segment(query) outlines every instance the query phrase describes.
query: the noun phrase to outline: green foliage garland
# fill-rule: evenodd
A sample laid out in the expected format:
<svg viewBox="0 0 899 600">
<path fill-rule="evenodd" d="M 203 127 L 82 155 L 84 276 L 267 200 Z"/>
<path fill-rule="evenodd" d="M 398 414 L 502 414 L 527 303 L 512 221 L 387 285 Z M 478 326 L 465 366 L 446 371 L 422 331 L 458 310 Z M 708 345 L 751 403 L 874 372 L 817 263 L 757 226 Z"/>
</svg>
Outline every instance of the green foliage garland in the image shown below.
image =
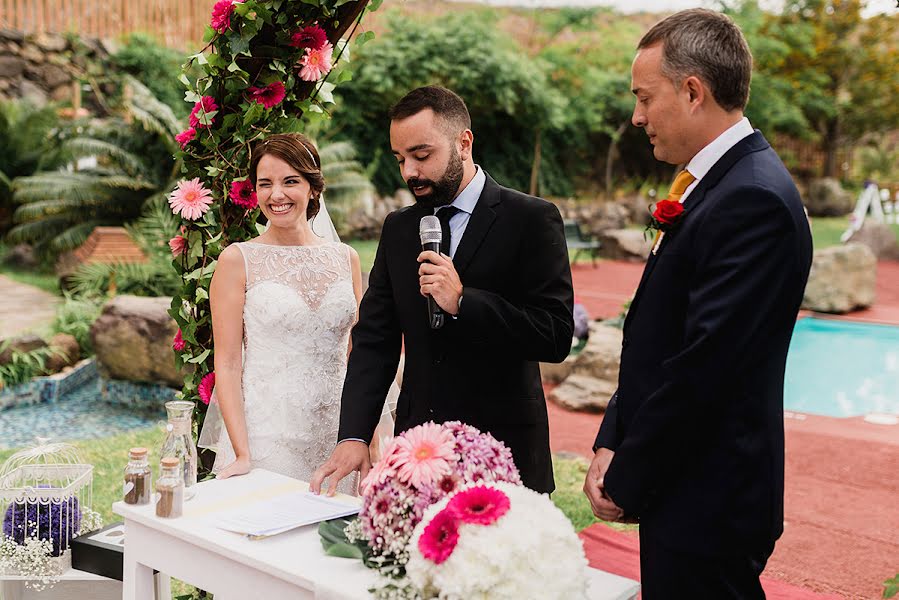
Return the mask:
<svg viewBox="0 0 899 600">
<path fill-rule="evenodd" d="M 179 294 L 174 297 L 170 313 L 180 327 L 185 347 L 175 353 L 177 366 L 194 365 L 185 379 L 182 396 L 198 404 L 198 425 L 206 413 L 198 391 L 202 379 L 213 372 L 213 343 L 208 290 L 219 254 L 229 244 L 257 236 L 256 221 L 258 208 L 246 208 L 228 199 L 232 183 L 247 178 L 251 143 L 270 134 L 300 130 L 313 119 L 327 118 L 335 86 L 351 78 L 344 65 L 348 56 L 348 42 L 340 39 L 346 32 L 351 37 L 367 8 L 376 8 L 380 0 L 248 0 L 234 3 L 218 2 L 212 11 L 230 11 L 230 17 L 218 21 L 218 30 L 207 27 L 205 48 L 189 58 L 179 79 L 187 87 L 186 102 L 214 101 L 216 109 L 194 111 L 195 137 L 185 143 L 177 156 L 183 160 L 182 174 L 185 180 L 197 179 L 212 193 L 213 203 L 197 220 L 182 219 L 181 235 L 187 240 L 185 251 L 172 262 L 183 280 Z M 293 35 L 302 29 L 316 25 L 322 29 L 333 46 L 333 69 L 318 81 L 304 81 L 300 76 L 298 62 L 308 50 L 290 46 Z M 251 89 L 279 83 L 284 85 L 284 99 L 269 108 L 254 99 Z M 370 33 L 358 36 L 356 44 L 369 40 Z M 188 74 L 200 72 L 193 80 Z"/>
</svg>

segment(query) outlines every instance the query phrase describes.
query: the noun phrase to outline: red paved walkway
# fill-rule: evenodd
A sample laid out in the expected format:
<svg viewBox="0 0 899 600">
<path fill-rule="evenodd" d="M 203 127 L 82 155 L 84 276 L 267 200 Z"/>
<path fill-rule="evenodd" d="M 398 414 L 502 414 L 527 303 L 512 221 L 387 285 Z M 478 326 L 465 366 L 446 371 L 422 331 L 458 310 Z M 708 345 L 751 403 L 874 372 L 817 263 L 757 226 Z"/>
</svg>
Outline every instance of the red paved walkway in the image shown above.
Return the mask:
<svg viewBox="0 0 899 600">
<path fill-rule="evenodd" d="M 786 445 L 785 532 L 769 562 L 764 576 L 823 594 L 862 599 L 880 598 L 883 581 L 899 571 L 899 425 L 873 425 L 862 420 L 793 415 L 785 420 Z M 596 270 L 586 264 L 573 267 L 576 294 L 594 318 L 615 316 L 638 283 L 643 265 L 603 261 Z M 574 452 L 587 457 L 602 416 L 570 412 L 549 404 L 549 414 L 553 452 Z M 873 308 L 847 316 L 853 319 L 899 324 L 899 262 L 881 262 L 878 266 L 877 301 Z M 586 535 L 588 555 L 601 555 L 604 548 L 611 554 L 616 544 L 594 528 L 595 536 Z M 777 590 L 776 597 L 789 598 L 789 586 Z"/>
</svg>

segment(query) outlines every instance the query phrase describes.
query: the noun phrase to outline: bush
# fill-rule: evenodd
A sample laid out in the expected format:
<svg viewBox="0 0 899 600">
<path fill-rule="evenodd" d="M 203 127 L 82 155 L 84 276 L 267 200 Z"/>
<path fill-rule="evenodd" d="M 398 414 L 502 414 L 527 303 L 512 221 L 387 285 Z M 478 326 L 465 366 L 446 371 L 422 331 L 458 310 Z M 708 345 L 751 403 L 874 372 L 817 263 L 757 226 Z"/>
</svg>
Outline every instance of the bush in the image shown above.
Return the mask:
<svg viewBox="0 0 899 600">
<path fill-rule="evenodd" d="M 85 296 L 77 298 L 70 294 L 66 294 L 65 300 L 59 307 L 51 327 L 54 334 L 61 333 L 72 335 L 77 341 L 81 350 L 81 356 L 87 356 L 93 354 L 90 332 L 91 325 L 100 315 L 102 308 L 102 299 L 97 296 Z"/>
</svg>

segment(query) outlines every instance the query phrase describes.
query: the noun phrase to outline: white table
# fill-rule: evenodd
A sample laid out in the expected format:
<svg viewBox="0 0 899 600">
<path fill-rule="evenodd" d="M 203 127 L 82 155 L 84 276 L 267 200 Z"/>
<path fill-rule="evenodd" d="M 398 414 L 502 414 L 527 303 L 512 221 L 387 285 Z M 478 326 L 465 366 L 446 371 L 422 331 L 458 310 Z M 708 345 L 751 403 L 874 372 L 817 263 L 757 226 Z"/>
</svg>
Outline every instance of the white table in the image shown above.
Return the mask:
<svg viewBox="0 0 899 600">
<path fill-rule="evenodd" d="M 40 591 L 25 586 L 26 577 L 12 576 L 0 576 L 0 600 L 73 600 L 77 599 L 104 600 L 112 600 L 122 597 L 122 586 L 121 582 L 91 573 L 73 569 L 69 569 L 59 577 L 53 586 Z"/>
<path fill-rule="evenodd" d="M 278 495 L 307 489 L 307 484 L 270 472 L 258 469 L 245 476 L 199 483 L 196 496 L 185 504 L 184 516 L 176 519 L 162 519 L 155 516 L 154 506 L 132 506 L 120 502 L 113 505 L 114 512 L 124 518 L 126 531 L 125 539 L 123 600 L 153 600 L 153 569 L 213 593 L 217 600 L 242 600 L 246 598 L 345 600 L 369 598 L 368 589 L 377 583 L 376 573 L 364 567 L 360 561 L 331 557 L 324 555 L 316 526 L 308 526 L 268 538 L 256 540 L 218 529 L 208 522 L 208 515 Z M 591 569 L 592 598 L 599 600 L 623 600 L 635 597 L 640 585 L 631 580 Z"/>
</svg>

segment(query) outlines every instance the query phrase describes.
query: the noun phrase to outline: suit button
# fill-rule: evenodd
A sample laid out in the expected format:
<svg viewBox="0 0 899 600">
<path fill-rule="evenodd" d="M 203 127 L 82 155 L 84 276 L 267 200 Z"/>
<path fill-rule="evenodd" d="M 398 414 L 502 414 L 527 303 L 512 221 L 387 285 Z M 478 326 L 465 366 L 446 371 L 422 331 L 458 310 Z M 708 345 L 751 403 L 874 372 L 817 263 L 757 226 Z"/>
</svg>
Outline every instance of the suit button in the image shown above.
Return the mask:
<svg viewBox="0 0 899 600">
<path fill-rule="evenodd" d="M 628 338 L 624 337 L 622 343 L 622 348 L 626 348 L 629 342 Z"/>
<path fill-rule="evenodd" d="M 428 412 L 433 415 L 434 413 L 434 409 L 429 409 Z"/>
<path fill-rule="evenodd" d="M 438 365 L 441 364 L 441 358 L 434 358 L 433 363 L 434 365 Z"/>
</svg>

